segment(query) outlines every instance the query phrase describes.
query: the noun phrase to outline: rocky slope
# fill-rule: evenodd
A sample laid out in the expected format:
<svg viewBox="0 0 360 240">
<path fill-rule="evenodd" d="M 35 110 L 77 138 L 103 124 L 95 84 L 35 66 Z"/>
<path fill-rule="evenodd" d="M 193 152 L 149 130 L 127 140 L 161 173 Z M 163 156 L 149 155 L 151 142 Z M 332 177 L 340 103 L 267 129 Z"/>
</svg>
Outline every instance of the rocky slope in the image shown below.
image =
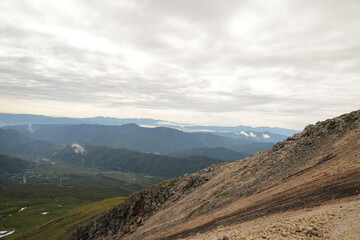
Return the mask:
<svg viewBox="0 0 360 240">
<path fill-rule="evenodd" d="M 323 204 L 330 201 L 360 194 L 360 110 L 308 126 L 303 131 L 275 145 L 269 150 L 241 160 L 226 164 L 215 165 L 194 174 L 185 176 L 159 184 L 132 195 L 125 203 L 115 207 L 84 226 L 77 228 L 70 239 L 168 239 L 190 238 L 197 234 L 203 234 L 217 227 L 243 223 L 286 211 L 307 208 Z"/>
</svg>

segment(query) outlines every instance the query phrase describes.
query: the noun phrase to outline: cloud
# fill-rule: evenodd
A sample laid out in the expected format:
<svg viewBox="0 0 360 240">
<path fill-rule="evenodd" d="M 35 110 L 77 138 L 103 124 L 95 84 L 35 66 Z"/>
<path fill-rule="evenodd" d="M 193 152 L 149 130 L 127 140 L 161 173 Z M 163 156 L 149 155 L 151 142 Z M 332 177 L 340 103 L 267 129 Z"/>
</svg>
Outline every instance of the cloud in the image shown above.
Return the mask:
<svg viewBox="0 0 360 240">
<path fill-rule="evenodd" d="M 86 149 L 84 147 L 77 143 L 75 143 L 70 146 L 73 148 L 74 152 L 79 154 L 83 155 L 87 153 Z"/>
<path fill-rule="evenodd" d="M 240 135 L 244 135 L 244 136 L 258 139 L 259 137 L 255 134 L 252 132 L 248 132 L 248 133 L 244 131 L 241 131 L 235 134 Z"/>
<path fill-rule="evenodd" d="M 262 138 L 267 139 L 271 137 L 267 134 L 262 134 Z"/>
<path fill-rule="evenodd" d="M 358 108 L 360 61 L 359 1 L 322 0 L 318 1 L 300 0 L 286 2 L 274 1 L 129 1 L 62 1 L 58 2 L 14 0 L 0 2 L 0 82 L 0 95 L 9 102 L 52 102 L 65 107 L 69 116 L 76 116 L 79 111 L 71 110 L 87 104 L 83 114 L 119 116 L 123 113 L 136 117 L 152 117 L 161 116 L 170 121 L 176 121 L 180 118 L 185 123 L 269 125 L 300 128 L 309 123 Z M 15 108 L 1 107 L 0 111 L 24 112 L 25 106 L 11 104 Z M 63 114 L 60 110 L 54 111 L 50 105 L 42 113 Z"/>
<path fill-rule="evenodd" d="M 27 130 L 31 133 L 33 133 L 35 130 L 32 125 L 33 124 L 29 124 L 27 128 Z"/>
<path fill-rule="evenodd" d="M 235 134 L 239 135 L 240 135 L 240 134 L 245 136 L 248 137 L 249 137 L 249 134 L 244 131 L 241 131 Z"/>
</svg>

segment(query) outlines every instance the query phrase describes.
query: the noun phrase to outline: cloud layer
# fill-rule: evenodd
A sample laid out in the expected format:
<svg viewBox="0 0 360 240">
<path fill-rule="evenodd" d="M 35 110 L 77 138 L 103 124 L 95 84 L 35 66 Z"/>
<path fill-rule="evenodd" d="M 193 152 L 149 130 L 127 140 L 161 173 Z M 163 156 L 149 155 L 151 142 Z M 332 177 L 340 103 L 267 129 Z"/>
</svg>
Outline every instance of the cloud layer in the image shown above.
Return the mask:
<svg viewBox="0 0 360 240">
<path fill-rule="evenodd" d="M 168 1 L 164 0 L 136 1 L 65 0 L 61 1 L 33 0 L 6 0 L 0 2 L 0 92 L 1 99 L 0 111 L 38 113 L 54 115 L 81 116 L 101 115 L 123 117 L 147 117 L 200 124 L 229 125 L 266 125 L 301 128 L 307 124 L 359 108 L 360 84 L 360 2 L 356 0 L 343 1 L 339 0 L 247 1 L 199 0 Z"/>
</svg>

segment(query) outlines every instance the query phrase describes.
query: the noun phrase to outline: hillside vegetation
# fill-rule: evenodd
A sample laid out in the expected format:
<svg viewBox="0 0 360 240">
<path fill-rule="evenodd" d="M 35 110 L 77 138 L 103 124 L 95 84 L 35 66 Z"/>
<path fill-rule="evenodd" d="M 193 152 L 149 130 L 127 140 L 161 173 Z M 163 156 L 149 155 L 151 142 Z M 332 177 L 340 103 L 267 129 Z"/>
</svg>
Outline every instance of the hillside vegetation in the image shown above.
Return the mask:
<svg viewBox="0 0 360 240">
<path fill-rule="evenodd" d="M 78 207 L 59 217 L 38 228 L 17 237 L 15 239 L 37 240 L 41 239 L 52 240 L 64 240 L 68 239 L 75 227 L 93 218 L 99 214 L 104 212 L 115 205 L 123 202 L 126 199 L 123 197 L 116 198 L 112 198 Z M 8 239 L 14 239 L 14 236 L 10 236 L 12 237 Z"/>
<path fill-rule="evenodd" d="M 75 207 L 108 198 L 123 196 L 127 196 L 131 193 L 158 182 L 164 180 L 164 178 L 142 174 L 128 173 L 117 171 L 109 171 L 93 168 L 87 168 L 59 161 L 55 163 L 51 160 L 44 158 L 25 157 L 22 159 L 2 154 L 0 154 L 1 185 L 0 196 L 0 231 L 15 229 L 15 233 L 10 236 L 15 237 L 23 233 L 48 222 L 49 221 L 64 214 Z M 42 215 L 43 212 L 48 214 Z"/>
<path fill-rule="evenodd" d="M 0 190 L 6 188 L 16 185 L 17 181 L 17 180 L 12 177 L 16 174 L 23 174 L 26 170 L 27 169 L 33 166 L 34 165 L 30 162 L 18 158 L 3 154 L 0 153 Z"/>
<path fill-rule="evenodd" d="M 96 146 L 84 146 L 85 153 L 83 154 L 75 152 L 71 146 L 67 146 L 61 150 L 53 154 L 52 155 L 52 159 L 58 160 L 62 160 L 87 167 L 95 167 L 107 170 L 116 171 L 140 173 L 156 176 L 168 177 L 175 177 L 194 172 L 215 163 L 219 163 L 222 161 L 204 156 L 190 156 L 182 159 L 170 157 L 162 155 L 141 153 L 125 149 L 118 149 Z"/>
<path fill-rule="evenodd" d="M 0 147 L 4 153 L 20 155 L 21 156 L 33 156 L 50 161 L 54 164 L 68 163 L 89 168 L 98 168 L 102 170 L 113 171 L 127 172 L 145 174 L 160 177 L 175 177 L 194 172 L 213 164 L 221 162 L 221 160 L 216 159 L 206 156 L 188 156 L 181 159 L 157 154 L 147 153 L 143 153 L 127 149 L 119 149 L 100 146 L 87 146 L 76 144 L 55 144 L 40 140 L 34 140 L 14 130 L 0 129 L 0 140 L 3 136 L 4 140 L 9 132 L 17 136 L 12 145 L 8 147 L 8 144 L 0 145 Z M 25 138 L 28 143 L 23 143 Z M 216 153 L 211 154 L 216 156 Z"/>
</svg>

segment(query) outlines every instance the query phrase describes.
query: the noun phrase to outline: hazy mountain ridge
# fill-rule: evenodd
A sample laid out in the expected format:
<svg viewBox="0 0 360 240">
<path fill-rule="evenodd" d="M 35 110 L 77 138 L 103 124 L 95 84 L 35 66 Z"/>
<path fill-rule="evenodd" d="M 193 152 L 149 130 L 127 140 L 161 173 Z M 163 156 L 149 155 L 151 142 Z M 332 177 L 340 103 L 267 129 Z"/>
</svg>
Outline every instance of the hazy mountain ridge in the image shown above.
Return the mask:
<svg viewBox="0 0 360 240">
<path fill-rule="evenodd" d="M 253 140 L 229 138 L 208 133 L 202 133 L 196 132 L 192 133 L 184 132 L 175 129 L 162 127 L 150 128 L 141 127 L 135 124 L 127 124 L 119 126 L 107 125 L 92 125 L 83 124 L 79 125 L 32 125 L 30 130 L 29 125 L 11 126 L 3 127 L 6 129 L 11 129 L 19 131 L 28 136 L 35 139 L 47 141 L 59 144 L 68 144 L 77 143 L 89 145 L 105 146 L 115 148 L 126 148 L 142 152 L 150 152 L 163 153 L 186 150 L 194 148 L 223 147 L 230 148 L 236 151 L 233 146 L 253 143 Z"/>
<path fill-rule="evenodd" d="M 14 175 L 15 174 L 20 174 L 25 173 L 26 169 L 30 168 L 33 164 L 27 161 L 11 156 L 0 153 L 0 189 L 3 189 L 12 186 L 16 184 L 15 180 L 10 177 Z"/>
<path fill-rule="evenodd" d="M 81 145 L 77 143 L 73 144 L 56 144 L 38 140 L 34 140 L 14 130 L 8 129 L 0 129 L 0 139 L 6 139 L 10 136 L 16 136 L 11 145 L 5 144 L 0 144 L 0 151 L 8 154 L 27 155 L 42 157 L 55 161 L 61 161 L 89 168 L 93 167 L 100 168 L 107 170 L 127 172 L 143 173 L 156 176 L 169 177 L 174 177 L 197 171 L 212 164 L 221 162 L 221 160 L 216 159 L 205 156 L 187 156 L 183 158 L 176 158 L 163 155 L 147 153 L 143 153 L 127 149 L 118 149 L 101 146 L 97 146 Z"/>
<path fill-rule="evenodd" d="M 191 156 L 184 158 L 175 158 L 162 155 L 136 152 L 128 149 L 116 149 L 99 146 L 82 146 L 84 153 L 79 153 L 74 146 L 67 145 L 62 149 L 50 154 L 52 159 L 65 161 L 73 163 L 73 164 L 82 165 L 86 167 L 95 167 L 107 170 L 127 172 L 142 173 L 155 176 L 170 177 L 174 177 L 197 171 L 212 164 L 223 162 L 222 161 L 204 156 Z"/>
<path fill-rule="evenodd" d="M 181 239 L 208 231 L 218 226 L 244 222 L 274 213 L 318 205 L 331 200 L 359 194 L 360 190 L 359 160 L 360 152 L 359 144 L 360 132 L 360 110 L 339 117 L 307 126 L 304 131 L 289 138 L 285 141 L 278 143 L 272 148 L 266 151 L 244 159 L 223 165 L 212 166 L 192 175 L 170 180 L 164 184 L 154 186 L 132 195 L 126 202 L 115 207 L 87 224 L 77 229 L 73 234 L 71 239 L 160 239 Z M 294 234 L 305 234 L 302 230 L 298 233 L 294 231 Z M 192 186 L 189 182 L 196 183 Z M 314 234 L 318 230 L 312 230 Z"/>
<path fill-rule="evenodd" d="M 155 124 L 158 120 L 143 118 L 123 118 L 123 119 L 107 117 L 80 118 L 56 117 L 51 117 L 42 115 L 26 114 L 18 114 L 0 113 L 0 126 L 11 125 L 46 124 L 57 124 L 61 125 L 66 124 L 76 124 L 74 125 L 83 124 L 91 124 L 114 125 L 121 125 L 131 123 L 142 124 L 147 125 L 151 125 Z"/>
<path fill-rule="evenodd" d="M 140 126 L 155 127 L 165 127 L 172 128 L 187 132 L 207 132 L 220 135 L 226 135 L 234 137 L 239 137 L 251 139 L 255 137 L 249 135 L 252 133 L 257 136 L 257 140 L 261 140 L 275 142 L 283 140 L 288 136 L 292 135 L 298 132 L 297 130 L 275 127 L 265 127 L 236 126 L 232 127 L 222 126 L 199 126 L 152 119 L 142 118 L 118 118 L 104 117 L 82 118 L 51 117 L 41 115 L 21 114 L 14 114 L 0 113 L 0 126 L 13 125 L 46 124 L 73 124 L 71 125 L 88 124 L 113 125 L 122 125 L 132 123 L 134 123 Z M 246 134 L 241 136 L 241 132 L 247 133 Z M 265 135 L 267 135 L 274 139 L 270 139 Z"/>
</svg>

